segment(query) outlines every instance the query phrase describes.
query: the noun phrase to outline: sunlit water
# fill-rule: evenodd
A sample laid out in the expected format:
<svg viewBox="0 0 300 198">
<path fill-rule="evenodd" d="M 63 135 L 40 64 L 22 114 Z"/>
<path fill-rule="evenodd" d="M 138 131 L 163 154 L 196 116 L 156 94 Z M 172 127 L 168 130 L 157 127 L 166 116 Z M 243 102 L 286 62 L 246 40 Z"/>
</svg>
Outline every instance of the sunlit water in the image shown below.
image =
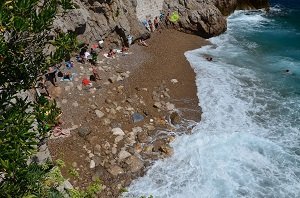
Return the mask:
<svg viewBox="0 0 300 198">
<path fill-rule="evenodd" d="M 283 4 L 279 1 L 274 2 L 270 14 L 263 11 L 239 11 L 228 17 L 228 31 L 221 36 L 210 39 L 213 45 L 184 53 L 197 74 L 196 82 L 198 89 L 198 95 L 203 112 L 202 120 L 193 130 L 193 134 L 178 137 L 174 144 L 175 153 L 171 158 L 161 161 L 157 161 L 145 176 L 133 182 L 126 197 L 139 197 L 143 195 L 166 198 L 179 198 L 210 197 L 214 198 L 237 197 L 265 198 L 270 197 L 300 197 L 300 51 L 300 15 L 296 1 L 287 1 Z M 204 55 L 214 57 L 212 62 L 205 60 Z"/>
</svg>

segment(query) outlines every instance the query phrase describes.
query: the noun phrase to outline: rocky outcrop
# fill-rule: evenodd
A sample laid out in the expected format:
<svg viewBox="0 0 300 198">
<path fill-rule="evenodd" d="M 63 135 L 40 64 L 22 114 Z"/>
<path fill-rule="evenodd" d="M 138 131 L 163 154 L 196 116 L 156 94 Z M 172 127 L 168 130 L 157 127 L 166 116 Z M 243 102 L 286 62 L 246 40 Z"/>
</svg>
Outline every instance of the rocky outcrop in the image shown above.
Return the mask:
<svg viewBox="0 0 300 198">
<path fill-rule="evenodd" d="M 148 30 L 144 27 L 141 21 L 148 19 L 153 19 L 158 13 L 163 12 L 167 17 L 167 13 L 171 14 L 175 11 L 179 13 L 180 17 L 177 22 L 169 24 L 168 28 L 175 28 L 181 31 L 198 35 L 207 38 L 218 35 L 224 32 L 227 26 L 225 17 L 237 9 L 247 9 L 268 8 L 268 0 L 81 0 L 73 0 L 76 9 L 70 10 L 58 16 L 54 23 L 54 29 L 60 31 L 76 33 L 84 41 L 95 41 L 104 39 L 108 39 L 110 44 L 114 43 L 117 45 L 127 42 L 127 36 L 130 35 L 135 39 L 141 37 L 142 35 L 149 34 Z"/>
</svg>

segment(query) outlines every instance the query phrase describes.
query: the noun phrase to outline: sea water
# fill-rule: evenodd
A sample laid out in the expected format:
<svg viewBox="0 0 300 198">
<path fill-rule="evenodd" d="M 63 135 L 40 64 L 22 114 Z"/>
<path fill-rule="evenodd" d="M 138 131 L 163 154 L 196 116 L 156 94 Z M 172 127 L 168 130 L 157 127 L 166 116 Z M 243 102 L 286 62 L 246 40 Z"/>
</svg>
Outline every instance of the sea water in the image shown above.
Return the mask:
<svg viewBox="0 0 300 198">
<path fill-rule="evenodd" d="M 228 18 L 228 30 L 223 34 L 210 40 L 212 44 L 193 51 L 186 52 L 185 55 L 196 72 L 196 80 L 200 102 L 203 111 L 202 120 L 193 130 L 193 134 L 178 137 L 173 144 L 175 151 L 171 158 L 158 161 L 150 168 L 145 176 L 136 180 L 129 188 L 128 197 L 149 196 L 167 198 L 189 198 L 206 197 L 219 198 L 236 197 L 267 198 L 300 197 L 300 13 L 299 3 L 295 1 L 278 1 L 272 1 L 272 7 L 269 13 L 262 11 L 237 11 Z M 205 56 L 213 57 L 213 61 L 206 61 Z"/>
</svg>

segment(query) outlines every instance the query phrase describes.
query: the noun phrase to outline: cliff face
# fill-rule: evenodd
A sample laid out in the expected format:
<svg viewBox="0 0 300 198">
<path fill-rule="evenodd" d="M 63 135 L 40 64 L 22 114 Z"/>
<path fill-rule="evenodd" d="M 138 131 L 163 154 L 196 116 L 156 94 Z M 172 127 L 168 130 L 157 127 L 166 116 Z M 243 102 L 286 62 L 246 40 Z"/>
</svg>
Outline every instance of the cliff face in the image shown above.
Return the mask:
<svg viewBox="0 0 300 198">
<path fill-rule="evenodd" d="M 171 26 L 179 30 L 198 35 L 207 38 L 221 34 L 226 30 L 226 20 L 225 16 L 230 14 L 236 9 L 247 9 L 268 8 L 268 0 L 73 0 L 76 8 L 65 13 L 57 18 L 54 23 L 54 29 L 59 31 L 70 32 L 74 32 L 87 41 L 92 41 L 104 39 L 109 39 L 117 44 L 122 44 L 119 42 L 126 42 L 126 38 L 129 34 L 136 38 L 148 32 L 141 22 L 142 21 L 150 18 L 153 20 L 156 15 L 157 17 L 162 10 L 165 13 L 176 11 L 179 13 L 180 17 L 179 21 Z"/>
</svg>

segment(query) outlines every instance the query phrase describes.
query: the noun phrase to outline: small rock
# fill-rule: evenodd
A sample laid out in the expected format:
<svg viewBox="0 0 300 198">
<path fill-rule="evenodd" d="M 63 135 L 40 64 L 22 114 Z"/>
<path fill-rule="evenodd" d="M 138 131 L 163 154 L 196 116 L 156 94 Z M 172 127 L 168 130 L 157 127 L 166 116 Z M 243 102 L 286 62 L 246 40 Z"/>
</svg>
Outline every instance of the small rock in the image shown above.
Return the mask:
<svg viewBox="0 0 300 198">
<path fill-rule="evenodd" d="M 89 154 L 89 158 L 95 157 L 94 156 L 94 154 L 90 152 Z"/>
<path fill-rule="evenodd" d="M 98 118 L 102 118 L 104 115 L 104 113 L 103 112 L 99 110 L 95 110 L 95 112 Z"/>
<path fill-rule="evenodd" d="M 133 129 L 132 127 L 132 132 L 135 134 L 141 132 L 142 132 L 142 128 L 140 127 L 134 127 Z"/>
<path fill-rule="evenodd" d="M 75 162 L 73 162 L 72 165 L 72 167 L 76 168 L 77 167 L 77 163 Z"/>
<path fill-rule="evenodd" d="M 145 132 L 141 132 L 137 134 L 137 138 L 140 143 L 144 143 L 148 142 L 150 138 L 147 133 L 146 130 Z"/>
<path fill-rule="evenodd" d="M 181 120 L 180 115 L 176 112 L 172 112 L 170 116 L 170 120 L 173 125 L 175 125 L 179 124 Z"/>
<path fill-rule="evenodd" d="M 112 154 L 116 155 L 115 154 L 117 153 L 117 149 L 118 148 L 114 147 L 112 149 Z"/>
<path fill-rule="evenodd" d="M 143 149 L 141 144 L 139 143 L 137 143 L 136 145 L 135 143 L 134 150 L 136 153 L 140 153 Z"/>
<path fill-rule="evenodd" d="M 129 164 L 130 171 L 132 172 L 136 172 L 140 170 L 144 167 L 144 165 L 143 161 L 138 158 L 139 157 L 133 156 L 131 156 L 127 158 L 125 162 L 128 166 Z"/>
<path fill-rule="evenodd" d="M 96 165 L 94 160 L 91 160 L 90 163 L 90 167 L 91 169 L 95 168 Z"/>
<path fill-rule="evenodd" d="M 122 140 L 123 138 L 123 136 L 117 136 L 114 141 L 115 143 L 116 144 Z"/>
<path fill-rule="evenodd" d="M 67 180 L 65 180 L 63 186 L 64 184 L 64 189 L 69 190 L 69 189 L 73 189 L 73 187 L 71 183 Z"/>
<path fill-rule="evenodd" d="M 105 98 L 105 103 L 110 104 L 112 104 L 112 100 L 111 100 L 107 98 L 106 100 Z"/>
<path fill-rule="evenodd" d="M 80 136 L 84 138 L 91 133 L 91 132 L 89 128 L 90 127 L 80 127 L 82 128 L 78 128 L 78 132 L 79 136 Z"/>
<path fill-rule="evenodd" d="M 126 135 L 125 134 L 122 129 L 118 128 L 113 128 L 112 131 L 113 135 L 120 136 Z"/>
<path fill-rule="evenodd" d="M 116 176 L 120 174 L 123 174 L 124 172 L 124 170 L 120 167 L 116 165 L 114 165 L 110 167 L 107 171 L 114 176 Z"/>
<path fill-rule="evenodd" d="M 153 106 L 154 107 L 160 109 L 162 108 L 162 104 L 159 102 L 155 102 Z"/>
<path fill-rule="evenodd" d="M 120 161 L 121 160 L 128 158 L 126 157 L 128 157 L 132 155 L 128 152 L 124 150 L 121 150 L 118 156 Z"/>
<path fill-rule="evenodd" d="M 171 79 L 171 83 L 175 84 L 179 82 L 178 81 L 177 79 Z"/>
<path fill-rule="evenodd" d="M 175 109 L 175 105 L 171 103 L 167 102 L 166 105 L 167 110 L 170 111 L 171 111 Z"/>
<path fill-rule="evenodd" d="M 72 103 L 72 106 L 77 107 L 79 106 L 78 102 L 76 101 Z"/>
<path fill-rule="evenodd" d="M 94 151 L 95 152 L 100 152 L 101 151 L 101 147 L 98 143 L 96 146 L 95 144 Z"/>
<path fill-rule="evenodd" d="M 133 123 L 139 122 L 144 120 L 144 116 L 139 113 L 134 113 L 132 116 Z"/>
<path fill-rule="evenodd" d="M 66 104 L 67 103 L 67 99 L 63 99 L 62 102 L 62 104 Z"/>
</svg>

